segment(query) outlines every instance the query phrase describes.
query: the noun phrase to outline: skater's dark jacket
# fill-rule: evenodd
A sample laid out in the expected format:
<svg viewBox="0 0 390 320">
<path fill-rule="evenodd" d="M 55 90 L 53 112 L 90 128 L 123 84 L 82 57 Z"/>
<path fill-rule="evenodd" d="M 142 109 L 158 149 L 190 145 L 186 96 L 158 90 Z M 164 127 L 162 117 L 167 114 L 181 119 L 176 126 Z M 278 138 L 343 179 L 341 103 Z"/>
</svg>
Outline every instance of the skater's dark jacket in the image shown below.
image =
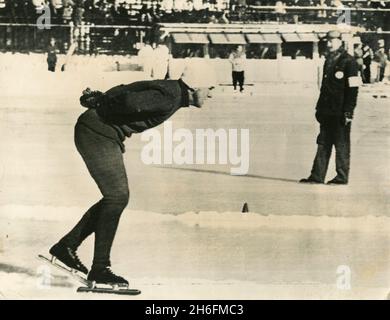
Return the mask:
<svg viewBox="0 0 390 320">
<path fill-rule="evenodd" d="M 89 109 L 80 116 L 78 120 L 78 124 L 82 124 L 88 127 L 95 132 L 118 141 L 124 153 L 124 148 L 123 141 L 134 133 L 140 133 L 146 130 L 154 127 L 162 123 L 172 116 L 178 109 L 189 106 L 189 87 L 181 80 L 154 80 L 136 82 L 126 85 L 121 85 L 114 87 L 103 94 L 94 108 Z"/>
<path fill-rule="evenodd" d="M 347 113 L 352 115 L 356 106 L 357 101 L 359 81 L 358 66 L 354 58 L 342 48 L 337 51 L 337 52 L 329 54 L 325 62 L 321 89 L 316 108 L 316 114 L 317 118 L 320 122 L 321 118 L 333 117 L 337 118 L 342 117 Z"/>
</svg>

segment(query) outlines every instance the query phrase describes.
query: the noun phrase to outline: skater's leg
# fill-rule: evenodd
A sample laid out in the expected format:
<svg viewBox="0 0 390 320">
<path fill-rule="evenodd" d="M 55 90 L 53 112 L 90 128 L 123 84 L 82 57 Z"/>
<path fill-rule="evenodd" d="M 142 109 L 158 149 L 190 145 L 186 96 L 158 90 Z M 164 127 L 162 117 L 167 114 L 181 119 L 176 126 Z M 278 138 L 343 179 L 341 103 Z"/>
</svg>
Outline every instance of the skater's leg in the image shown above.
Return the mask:
<svg viewBox="0 0 390 320">
<path fill-rule="evenodd" d="M 95 232 L 95 242 L 94 265 L 110 265 L 110 251 L 121 214 L 128 202 L 129 196 L 128 182 L 123 160 L 123 156 L 120 146 L 114 141 L 103 136 L 99 135 L 82 125 L 76 125 L 75 140 L 77 148 L 84 160 L 91 175 L 97 184 L 103 196 L 103 198 L 86 213 L 79 223 L 63 240 L 66 241 L 72 239 L 80 244 L 91 232 Z"/>
<path fill-rule="evenodd" d="M 60 240 L 60 243 L 65 245 L 75 250 L 76 250 L 83 241 L 91 234 L 95 232 L 96 226 L 97 217 L 99 210 L 101 200 L 99 202 L 94 205 L 86 212 L 82 218 L 72 230 L 65 236 Z"/>
</svg>

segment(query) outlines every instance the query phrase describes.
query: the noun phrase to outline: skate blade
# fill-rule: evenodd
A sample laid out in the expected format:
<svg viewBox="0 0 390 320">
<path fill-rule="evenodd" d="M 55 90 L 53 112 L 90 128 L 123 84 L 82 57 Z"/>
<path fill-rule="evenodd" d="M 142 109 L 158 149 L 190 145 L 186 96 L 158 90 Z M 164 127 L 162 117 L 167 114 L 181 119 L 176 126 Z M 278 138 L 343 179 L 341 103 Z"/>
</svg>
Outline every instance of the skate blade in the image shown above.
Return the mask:
<svg viewBox="0 0 390 320">
<path fill-rule="evenodd" d="M 78 281 L 85 285 L 90 285 L 90 283 L 82 274 L 82 273 L 74 269 L 72 269 L 68 267 L 59 260 L 53 256 L 50 259 L 42 255 L 38 255 L 38 258 L 42 260 L 60 270 L 67 273 L 77 280 Z"/>
<path fill-rule="evenodd" d="M 127 295 L 137 295 L 141 294 L 141 291 L 137 289 L 121 288 L 117 289 L 107 288 L 99 286 L 100 287 L 93 287 L 95 288 L 87 287 L 79 287 L 76 292 L 83 293 L 103 293 L 108 294 Z"/>
<path fill-rule="evenodd" d="M 75 276 L 79 275 L 80 272 L 78 270 L 74 269 L 71 268 L 66 265 L 57 258 L 54 256 L 52 256 L 50 262 L 52 264 L 55 266 L 58 266 L 66 271 L 72 275 L 76 275 Z"/>
<path fill-rule="evenodd" d="M 94 280 L 93 283 L 92 281 L 88 287 L 92 289 L 97 288 L 109 289 L 111 290 L 128 289 L 129 287 L 129 285 L 127 284 L 118 284 L 110 283 L 106 284 L 100 283 L 96 283 Z"/>
<path fill-rule="evenodd" d="M 54 256 L 51 256 L 51 258 L 48 258 L 42 255 L 38 255 L 38 258 L 45 261 L 46 262 L 61 269 L 62 270 L 75 275 L 79 271 L 70 268 L 67 266 Z"/>
</svg>

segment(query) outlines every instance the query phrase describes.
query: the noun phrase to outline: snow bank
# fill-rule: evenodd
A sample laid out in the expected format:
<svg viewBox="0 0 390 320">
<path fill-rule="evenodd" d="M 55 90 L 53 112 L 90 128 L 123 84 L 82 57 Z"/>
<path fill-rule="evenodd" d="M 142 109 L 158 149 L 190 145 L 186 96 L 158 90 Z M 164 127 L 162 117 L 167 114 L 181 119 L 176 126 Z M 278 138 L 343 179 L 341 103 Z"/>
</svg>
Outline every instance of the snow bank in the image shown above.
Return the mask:
<svg viewBox="0 0 390 320">
<path fill-rule="evenodd" d="M 129 223 L 136 225 L 154 224 L 158 224 L 166 222 L 175 222 L 183 224 L 190 227 L 195 227 L 232 230 L 276 229 L 297 230 L 335 231 L 350 232 L 386 233 L 390 234 L 390 217 L 382 216 L 371 216 L 347 217 L 296 215 L 264 215 L 256 213 L 224 212 L 188 212 L 176 215 L 170 214 L 164 214 L 153 212 L 126 210 Z M 28 219 L 47 221 L 73 221 L 79 217 L 88 208 L 72 207 L 29 206 L 15 205 L 5 205 L 0 207 L 0 218 L 9 220 Z"/>
</svg>

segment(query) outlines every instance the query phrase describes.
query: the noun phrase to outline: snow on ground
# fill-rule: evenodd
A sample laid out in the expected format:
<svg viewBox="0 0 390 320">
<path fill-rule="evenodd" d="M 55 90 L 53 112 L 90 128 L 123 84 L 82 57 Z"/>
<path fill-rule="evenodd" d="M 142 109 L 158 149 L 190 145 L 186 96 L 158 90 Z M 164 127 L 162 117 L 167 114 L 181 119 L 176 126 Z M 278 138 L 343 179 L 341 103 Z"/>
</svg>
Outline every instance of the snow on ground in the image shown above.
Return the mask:
<svg viewBox="0 0 390 320">
<path fill-rule="evenodd" d="M 362 89 L 352 131 L 352 168 L 350 185 L 338 187 L 298 185 L 295 181 L 309 174 L 316 147 L 315 140 L 318 129 L 312 114 L 318 92 L 314 86 L 261 84 L 249 89 L 245 95 L 232 95 L 229 87 L 218 88 L 214 99 L 202 109 L 182 109 L 172 119 L 174 129 L 187 128 L 193 131 L 198 128 L 250 129 L 250 168 L 247 176 L 230 176 L 230 165 L 145 165 L 139 157 L 144 144 L 138 135 L 126 141 L 125 161 L 130 181 L 131 197 L 129 208 L 124 212 L 113 250 L 113 270 L 125 276 L 144 293 L 135 299 L 219 298 L 223 299 L 302 298 L 385 299 L 390 289 L 389 216 L 389 99 L 373 98 L 369 88 Z M 89 206 L 99 199 L 99 194 L 73 144 L 73 126 L 82 109 L 78 104 L 79 92 L 92 81 L 94 88 L 106 89 L 113 85 L 142 78 L 139 73 L 121 72 L 101 74 L 90 80 L 85 76 L 35 74 L 33 85 L 31 75 L 14 75 L 7 81 L 1 80 L 2 102 L 0 109 L 0 298 L 76 299 L 113 298 L 117 297 L 75 293 L 78 284 L 58 271 L 51 270 L 51 287 L 42 286 L 40 273 L 48 271 L 35 256 L 44 252 L 69 229 Z M 351 272 L 351 291 L 337 288 L 339 266 L 347 266 Z M 90 238 L 80 249 L 80 256 L 89 266 L 93 242 Z M 249 204 L 250 214 L 240 213 L 244 201 Z M 333 178 L 335 166 L 331 164 L 328 178 Z"/>
<path fill-rule="evenodd" d="M 350 218 L 293 216 L 265 216 L 254 213 L 187 213 L 175 215 L 127 210 L 123 216 L 114 246 L 112 257 L 114 270 L 130 279 L 132 286 L 141 289 L 143 293 L 138 299 L 266 299 L 289 299 L 293 298 L 308 299 L 352 299 L 361 298 L 385 299 L 390 286 L 389 275 L 389 217 Z M 0 264 L 0 292 L 4 298 L 71 299 L 120 298 L 105 295 L 77 294 L 76 289 L 79 284 L 61 272 L 50 268 L 35 257 L 37 253 L 47 254 L 47 249 L 58 237 L 73 225 L 72 213 L 82 209 L 77 207 L 7 206 L 0 209 L 6 213 L 2 219 L 1 238 L 3 242 Z M 337 286 L 341 266 L 349 266 L 351 273 L 351 290 L 341 290 Z M 92 238 L 80 247 L 80 255 L 89 267 L 91 259 Z M 59 221 L 50 217 L 53 211 L 63 218 Z M 42 283 L 50 275 L 50 286 Z"/>
</svg>

